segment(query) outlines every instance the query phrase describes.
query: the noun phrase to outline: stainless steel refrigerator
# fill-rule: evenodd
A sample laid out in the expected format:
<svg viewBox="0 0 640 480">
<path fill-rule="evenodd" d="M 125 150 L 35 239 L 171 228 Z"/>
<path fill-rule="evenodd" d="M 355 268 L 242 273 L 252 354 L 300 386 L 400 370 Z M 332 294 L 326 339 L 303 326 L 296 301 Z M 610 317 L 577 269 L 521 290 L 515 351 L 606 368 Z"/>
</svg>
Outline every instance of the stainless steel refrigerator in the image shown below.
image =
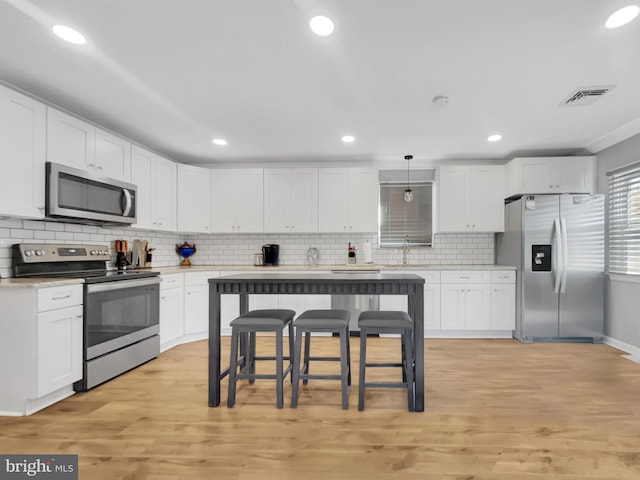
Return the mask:
<svg viewBox="0 0 640 480">
<path fill-rule="evenodd" d="M 522 342 L 545 341 L 584 341 L 601 342 L 603 337 L 604 297 L 604 195 L 526 195 L 505 204 L 505 232 L 496 235 L 496 263 L 517 266 L 516 301 L 516 328 L 513 336 Z"/>
</svg>

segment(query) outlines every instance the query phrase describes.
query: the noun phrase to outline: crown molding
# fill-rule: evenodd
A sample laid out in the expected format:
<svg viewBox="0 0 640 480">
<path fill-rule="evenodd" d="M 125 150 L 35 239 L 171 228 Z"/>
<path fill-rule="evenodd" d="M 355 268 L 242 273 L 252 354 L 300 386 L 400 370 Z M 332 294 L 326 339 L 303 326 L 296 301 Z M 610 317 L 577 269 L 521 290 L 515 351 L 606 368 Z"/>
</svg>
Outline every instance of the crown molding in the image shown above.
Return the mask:
<svg viewBox="0 0 640 480">
<path fill-rule="evenodd" d="M 640 133 L 640 117 L 630 122 L 602 137 L 598 140 L 587 146 L 587 149 L 594 153 L 597 153 L 620 142 Z"/>
</svg>

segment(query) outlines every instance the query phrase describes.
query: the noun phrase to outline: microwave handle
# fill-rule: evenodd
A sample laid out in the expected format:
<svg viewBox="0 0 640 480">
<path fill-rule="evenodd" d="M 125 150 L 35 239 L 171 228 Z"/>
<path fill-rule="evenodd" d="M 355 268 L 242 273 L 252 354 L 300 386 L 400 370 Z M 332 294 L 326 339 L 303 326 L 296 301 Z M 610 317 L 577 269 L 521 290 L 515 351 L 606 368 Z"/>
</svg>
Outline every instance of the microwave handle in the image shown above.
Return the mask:
<svg viewBox="0 0 640 480">
<path fill-rule="evenodd" d="M 125 205 L 123 213 L 123 216 L 128 216 L 131 210 L 132 204 L 132 200 L 131 195 L 128 189 L 124 188 L 123 187 L 123 192 L 125 199 Z"/>
</svg>

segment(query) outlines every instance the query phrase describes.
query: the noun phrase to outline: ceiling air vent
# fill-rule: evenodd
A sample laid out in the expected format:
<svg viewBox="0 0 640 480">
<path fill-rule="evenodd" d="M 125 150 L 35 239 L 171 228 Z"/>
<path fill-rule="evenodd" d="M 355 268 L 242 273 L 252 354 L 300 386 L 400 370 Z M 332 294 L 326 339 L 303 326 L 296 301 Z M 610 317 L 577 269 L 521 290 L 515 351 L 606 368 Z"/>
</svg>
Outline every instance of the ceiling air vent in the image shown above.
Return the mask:
<svg viewBox="0 0 640 480">
<path fill-rule="evenodd" d="M 585 106 L 593 104 L 600 98 L 615 87 L 615 85 L 605 85 L 603 86 L 580 87 L 575 90 L 567 97 L 563 101 L 559 106 Z"/>
</svg>

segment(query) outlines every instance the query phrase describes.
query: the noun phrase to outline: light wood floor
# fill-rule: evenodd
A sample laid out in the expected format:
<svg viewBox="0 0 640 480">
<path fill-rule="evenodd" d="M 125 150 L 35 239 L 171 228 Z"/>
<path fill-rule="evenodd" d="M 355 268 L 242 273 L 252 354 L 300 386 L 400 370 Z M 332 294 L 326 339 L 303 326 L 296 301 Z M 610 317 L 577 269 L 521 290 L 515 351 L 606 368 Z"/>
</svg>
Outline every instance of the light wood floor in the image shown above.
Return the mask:
<svg viewBox="0 0 640 480">
<path fill-rule="evenodd" d="M 426 362 L 427 410 L 423 413 L 407 413 L 402 390 L 369 390 L 364 412 L 357 412 L 357 339 L 351 339 L 354 372 L 349 411 L 341 410 L 339 382 L 316 381 L 303 388 L 298 409 L 275 409 L 275 382 L 266 379 L 250 386 L 245 380 L 239 384 L 236 408 L 207 408 L 207 345 L 205 341 L 178 346 L 145 365 L 87 393 L 76 395 L 30 417 L 0 419 L 0 453 L 79 453 L 80 479 L 205 479 L 260 480 L 367 479 L 528 480 L 551 479 L 574 480 L 640 480 L 640 366 L 620 356 L 624 353 L 605 345 L 575 344 L 544 344 L 524 345 L 512 340 L 427 340 Z M 369 339 L 372 357 L 399 357 L 398 339 Z M 337 353 L 337 338 L 314 338 L 317 353 Z M 261 337 L 258 352 L 272 351 L 273 339 Z M 223 358 L 228 359 L 228 338 L 224 338 Z M 284 390 L 289 401 L 290 385 Z"/>
</svg>

